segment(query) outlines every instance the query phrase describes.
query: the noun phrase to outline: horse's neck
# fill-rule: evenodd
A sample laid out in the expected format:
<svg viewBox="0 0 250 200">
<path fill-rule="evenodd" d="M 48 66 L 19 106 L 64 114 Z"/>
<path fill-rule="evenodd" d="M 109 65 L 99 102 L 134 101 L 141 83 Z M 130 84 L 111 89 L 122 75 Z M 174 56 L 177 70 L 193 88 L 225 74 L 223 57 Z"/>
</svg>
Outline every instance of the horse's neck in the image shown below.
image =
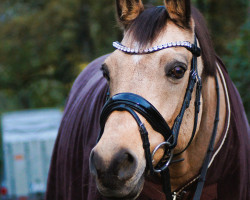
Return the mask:
<svg viewBox="0 0 250 200">
<path fill-rule="evenodd" d="M 206 154 L 213 128 L 216 110 L 217 99 L 216 92 L 216 85 L 214 77 L 209 77 L 203 82 L 202 95 L 202 108 L 201 112 L 200 125 L 195 137 L 189 148 L 180 156 L 186 160 L 182 162 L 171 165 L 170 169 L 172 190 L 175 190 L 181 187 L 190 181 L 197 176 L 198 176 Z M 226 111 L 225 95 L 223 86 L 222 81 L 219 75 L 217 75 L 219 83 L 220 93 L 220 110 L 219 121 L 215 143 L 215 147 L 218 142 L 223 130 L 225 121 Z"/>
</svg>

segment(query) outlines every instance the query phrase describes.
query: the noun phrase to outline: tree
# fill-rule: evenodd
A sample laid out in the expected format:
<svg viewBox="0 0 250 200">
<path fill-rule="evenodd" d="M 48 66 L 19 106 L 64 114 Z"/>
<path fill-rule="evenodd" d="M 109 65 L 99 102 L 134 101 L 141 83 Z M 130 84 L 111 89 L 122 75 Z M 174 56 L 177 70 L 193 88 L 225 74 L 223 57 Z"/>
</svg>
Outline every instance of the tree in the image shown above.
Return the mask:
<svg viewBox="0 0 250 200">
<path fill-rule="evenodd" d="M 222 0 L 218 1 L 214 0 L 194 0 L 195 5 L 199 8 L 204 15 L 206 19 L 211 32 L 212 37 L 215 49 L 218 54 L 222 58 L 225 63 L 231 77 L 241 95 L 248 118 L 249 120 L 250 114 L 250 104 L 249 106 L 250 98 L 249 88 L 250 83 L 249 60 L 249 55 L 248 55 L 250 51 L 249 46 L 250 46 L 249 41 L 249 31 L 250 27 L 248 11 L 249 11 L 249 2 L 245 0 L 230 1 Z"/>
<path fill-rule="evenodd" d="M 248 19 L 241 27 L 240 31 L 239 31 L 237 39 L 234 40 L 227 45 L 227 50 L 228 48 L 229 54 L 225 56 L 224 55 L 224 60 L 229 67 L 228 70 L 233 80 L 241 95 L 244 106 L 246 110 L 246 113 L 249 120 L 250 112 L 250 74 L 249 66 L 250 60 L 249 56 L 250 48 L 250 36 L 249 32 L 250 24 L 250 19 Z"/>
<path fill-rule="evenodd" d="M 5 110 L 49 106 L 62 106 L 70 89 L 72 83 L 79 72 L 79 64 L 88 62 L 97 57 L 112 51 L 112 41 L 120 40 L 122 36 L 122 32 L 117 25 L 115 17 L 114 1 L 98 0 L 100 1 L 84 0 L 39 0 L 35 1 L 29 0 L 2 0 L 0 8 L 0 96 L 1 103 L 0 106 L 0 112 Z M 240 28 L 247 16 L 248 4 L 246 0 L 227 1 L 225 0 L 218 1 L 212 0 L 193 0 L 193 3 L 198 6 L 206 18 L 210 28 L 216 51 L 221 56 L 225 58 L 229 70 L 233 78 L 236 71 L 230 68 L 231 63 L 230 59 L 236 59 L 234 53 L 235 49 L 233 45 L 237 46 Z M 144 4 L 163 5 L 163 0 L 144 0 Z M 245 83 L 249 79 L 249 75 L 245 73 L 241 80 Z M 241 88 L 239 89 L 243 98 L 248 99 Z M 243 100 L 247 109 L 246 100 Z M 228 43 L 232 44 L 228 49 Z M 241 54 L 241 51 L 236 52 Z M 236 58 L 241 58 L 240 55 Z"/>
<path fill-rule="evenodd" d="M 25 108 L 60 105 L 68 93 L 71 83 L 79 72 L 77 65 L 82 62 L 81 46 L 78 42 L 78 33 L 79 25 L 77 20 L 79 11 L 78 7 L 79 1 L 61 1 L 57 0 L 47 1 L 33 1 L 29 0 L 23 1 L 11 1 L 6 1 L 2 2 L 4 10 L 1 10 L 0 39 L 0 73 L 1 71 L 0 84 L 2 102 L 7 102 L 0 105 L 3 107 Z"/>
</svg>

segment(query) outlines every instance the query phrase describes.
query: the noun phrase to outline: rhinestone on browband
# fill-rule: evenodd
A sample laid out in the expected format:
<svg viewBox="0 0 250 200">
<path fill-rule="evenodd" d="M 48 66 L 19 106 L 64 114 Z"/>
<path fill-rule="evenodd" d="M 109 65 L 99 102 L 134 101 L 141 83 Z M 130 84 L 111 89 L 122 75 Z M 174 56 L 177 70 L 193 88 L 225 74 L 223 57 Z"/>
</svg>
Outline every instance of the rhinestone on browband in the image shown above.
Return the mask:
<svg viewBox="0 0 250 200">
<path fill-rule="evenodd" d="M 164 49 L 172 47 L 184 47 L 193 52 L 194 50 L 194 45 L 187 41 L 171 42 L 161 45 L 160 45 L 145 49 L 132 49 L 127 47 L 123 45 L 117 41 L 115 42 L 113 42 L 113 47 L 114 47 L 119 50 L 129 54 L 144 54 L 151 53 Z"/>
</svg>

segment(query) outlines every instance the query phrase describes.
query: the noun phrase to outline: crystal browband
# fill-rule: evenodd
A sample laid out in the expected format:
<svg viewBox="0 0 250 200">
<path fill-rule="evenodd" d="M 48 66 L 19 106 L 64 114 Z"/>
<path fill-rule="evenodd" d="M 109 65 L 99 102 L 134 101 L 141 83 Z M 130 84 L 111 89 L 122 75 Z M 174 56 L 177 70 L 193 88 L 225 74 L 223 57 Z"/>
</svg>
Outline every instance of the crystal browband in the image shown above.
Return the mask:
<svg viewBox="0 0 250 200">
<path fill-rule="evenodd" d="M 187 41 L 171 42 L 161 45 L 160 45 L 145 49 L 135 49 L 129 48 L 123 45 L 117 41 L 115 42 L 113 42 L 113 47 L 114 47 L 119 50 L 129 54 L 144 54 L 151 53 L 168 48 L 173 47 L 184 47 L 190 51 L 195 54 L 200 54 L 200 50 L 197 46 L 197 49 L 194 44 L 191 44 L 191 43 Z"/>
</svg>

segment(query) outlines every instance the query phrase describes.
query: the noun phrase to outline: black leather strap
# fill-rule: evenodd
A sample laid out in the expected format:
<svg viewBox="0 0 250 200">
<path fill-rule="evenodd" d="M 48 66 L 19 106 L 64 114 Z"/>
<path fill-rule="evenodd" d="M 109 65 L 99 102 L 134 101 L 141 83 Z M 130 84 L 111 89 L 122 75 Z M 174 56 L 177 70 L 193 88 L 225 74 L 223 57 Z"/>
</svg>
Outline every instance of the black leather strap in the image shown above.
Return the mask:
<svg viewBox="0 0 250 200">
<path fill-rule="evenodd" d="M 201 105 L 200 99 L 201 95 L 202 83 L 201 79 L 198 74 L 197 61 L 197 56 L 199 54 L 200 56 L 200 51 L 201 50 L 196 50 L 194 51 L 196 52 L 195 54 L 194 52 L 195 56 L 193 56 L 191 68 L 191 72 L 192 71 L 196 72 L 196 77 L 192 77 L 189 79 L 193 79 L 195 78 L 197 82 L 196 91 L 195 105 L 194 122 L 192 134 L 190 139 L 188 143 L 184 149 L 180 152 L 177 153 L 173 156 L 177 156 L 184 152 L 190 145 L 193 139 L 196 132 L 197 124 L 198 120 L 198 116 L 200 109 L 200 103 Z M 194 45 L 197 46 L 197 40 L 195 36 L 194 41 Z M 199 52 L 198 54 L 197 53 L 196 51 L 198 51 Z M 194 49 L 196 49 L 195 47 Z"/>
<path fill-rule="evenodd" d="M 141 114 L 150 124 L 154 130 L 160 133 L 164 136 L 165 140 L 168 140 L 172 133 L 171 130 L 166 122 L 162 116 L 158 111 L 152 104 L 142 97 L 138 95 L 131 93 L 119 93 L 110 98 L 105 104 L 102 110 L 100 118 L 100 124 L 102 129 L 105 125 L 107 118 L 111 113 L 113 110 L 114 112 L 113 107 L 116 107 L 122 104 L 126 105 L 127 106 Z M 101 132 L 99 137 L 101 137 L 102 133 Z"/>
<path fill-rule="evenodd" d="M 161 172 L 162 179 L 163 181 L 162 180 L 163 184 L 162 186 L 163 188 L 163 192 L 164 192 L 166 196 L 166 200 L 173 200 L 172 194 L 171 192 L 171 188 L 170 177 L 169 168 L 167 168 L 167 169 Z"/>
<path fill-rule="evenodd" d="M 109 99 L 108 101 L 105 105 L 102 112 L 101 117 L 101 129 L 98 140 L 99 140 L 104 130 L 104 128 L 106 121 L 111 113 L 116 110 L 119 111 L 126 111 L 130 113 L 133 117 L 138 125 L 140 134 L 141 134 L 141 138 L 143 142 L 143 149 L 144 147 L 146 161 L 147 167 L 150 171 L 151 175 L 152 174 L 154 173 L 150 149 L 150 145 L 148 137 L 148 133 L 144 125 L 141 121 L 139 117 L 136 113 L 132 108 L 135 108 L 133 107 L 134 105 L 132 100 L 129 104 L 128 101 L 121 101 L 119 100 L 119 96 L 121 95 L 123 98 L 127 96 L 127 97 L 133 99 L 132 97 L 135 96 L 136 98 L 135 94 L 129 93 L 124 93 L 120 94 L 118 94 Z M 141 109 L 139 105 L 138 104 L 136 110 L 143 112 L 139 109 Z M 150 102 L 146 102 L 145 105 L 148 103 Z"/>
<path fill-rule="evenodd" d="M 216 85 L 217 101 L 216 112 L 215 116 L 214 125 L 211 137 L 209 146 L 207 150 L 207 154 L 203 163 L 201 171 L 200 178 L 199 177 L 197 186 L 193 200 L 199 200 L 201 196 L 203 188 L 205 181 L 206 174 L 208 169 L 209 162 L 210 162 L 214 147 L 214 144 L 216 136 L 219 119 L 220 103 L 220 99 L 219 86 L 217 76 L 215 76 L 216 81 Z"/>
</svg>

